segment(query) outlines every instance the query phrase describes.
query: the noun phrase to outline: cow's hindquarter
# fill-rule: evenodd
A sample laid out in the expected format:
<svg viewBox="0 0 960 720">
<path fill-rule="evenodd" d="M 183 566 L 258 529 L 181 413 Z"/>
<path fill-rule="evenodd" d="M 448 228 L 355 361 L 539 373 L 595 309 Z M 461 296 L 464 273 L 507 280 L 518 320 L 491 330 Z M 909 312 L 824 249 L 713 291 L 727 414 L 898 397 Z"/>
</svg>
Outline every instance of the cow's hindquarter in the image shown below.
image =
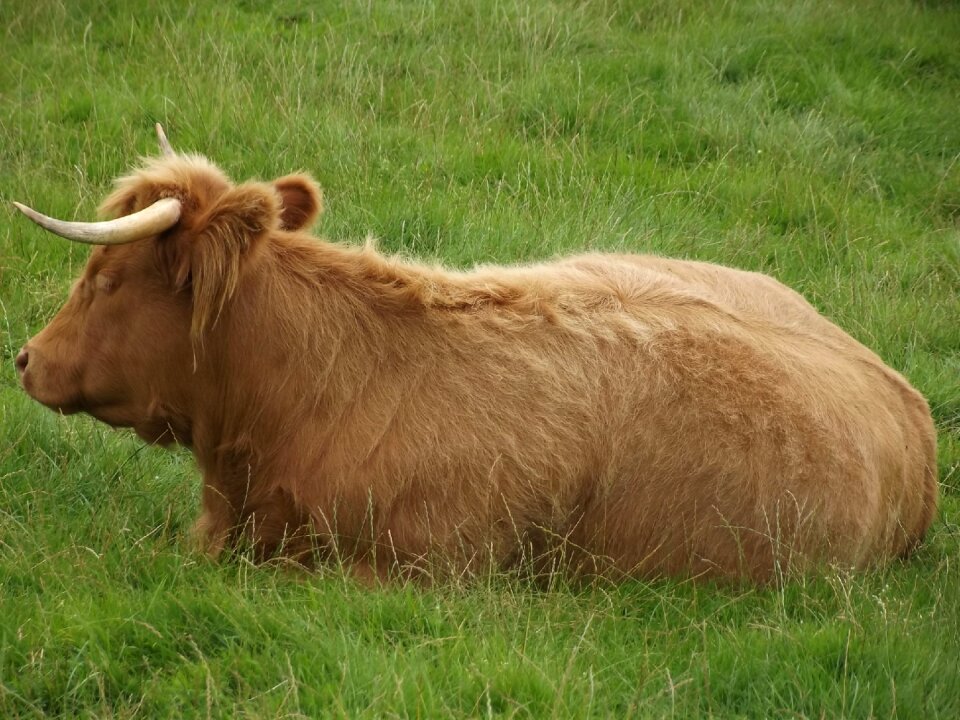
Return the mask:
<svg viewBox="0 0 960 720">
<path fill-rule="evenodd" d="M 927 401 L 899 374 L 884 366 L 875 369 L 875 373 L 884 377 L 878 384 L 888 389 L 890 406 L 901 411 L 896 416 L 902 430 L 901 445 L 885 448 L 891 459 L 888 466 L 891 499 L 887 519 L 886 531 L 878 551 L 885 554 L 906 556 L 922 541 L 936 514 L 939 491 L 937 476 L 936 430 Z"/>
<path fill-rule="evenodd" d="M 926 528 L 935 500 L 931 420 L 922 400 L 895 372 L 864 360 L 860 353 L 820 345 L 815 338 L 769 328 L 751 330 L 718 324 L 711 328 L 680 326 L 660 332 L 637 368 L 636 384 L 649 389 L 632 395 L 637 408 L 620 407 L 617 435 L 625 441 L 614 453 L 577 538 L 624 573 L 769 578 L 827 561 L 858 567 L 901 553 Z M 914 410 L 906 412 L 901 396 L 911 399 Z"/>
</svg>

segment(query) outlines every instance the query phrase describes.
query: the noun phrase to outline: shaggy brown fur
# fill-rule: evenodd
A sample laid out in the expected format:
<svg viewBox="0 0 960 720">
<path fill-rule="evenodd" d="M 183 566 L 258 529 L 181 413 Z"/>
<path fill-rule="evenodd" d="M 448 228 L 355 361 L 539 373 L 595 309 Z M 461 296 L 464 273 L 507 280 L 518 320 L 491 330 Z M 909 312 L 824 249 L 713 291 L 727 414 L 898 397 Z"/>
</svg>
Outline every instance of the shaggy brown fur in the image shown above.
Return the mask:
<svg viewBox="0 0 960 720">
<path fill-rule="evenodd" d="M 797 294 L 766 276 L 706 264 L 644 256 L 585 255 L 542 265 L 454 272 L 322 241 L 301 232 L 320 212 L 320 193 L 306 175 L 235 186 L 205 158 L 181 156 L 154 160 L 121 181 L 102 207 L 110 215 L 128 214 L 168 195 L 184 202 L 181 222 L 161 237 L 95 251 L 63 310 L 30 344 L 23 384 L 36 399 L 64 412 L 83 410 L 113 425 L 132 426 L 148 442 L 181 442 L 192 448 L 203 474 L 203 511 L 195 528 L 210 554 L 248 540 L 261 557 L 335 555 L 360 573 L 463 571 L 528 562 L 537 569 L 557 562 L 579 573 L 744 577 L 762 581 L 825 561 L 860 567 L 909 552 L 922 538 L 937 508 L 934 429 L 926 402 L 897 372 L 820 315 Z"/>
</svg>

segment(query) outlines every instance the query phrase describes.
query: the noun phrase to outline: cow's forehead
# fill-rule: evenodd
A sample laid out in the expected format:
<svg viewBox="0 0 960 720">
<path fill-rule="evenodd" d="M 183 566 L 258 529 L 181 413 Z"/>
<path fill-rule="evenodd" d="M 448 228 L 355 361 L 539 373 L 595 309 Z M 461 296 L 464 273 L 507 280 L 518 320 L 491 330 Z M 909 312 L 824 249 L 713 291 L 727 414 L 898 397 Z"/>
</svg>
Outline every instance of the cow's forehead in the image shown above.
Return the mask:
<svg viewBox="0 0 960 720">
<path fill-rule="evenodd" d="M 108 255 L 108 248 L 104 246 L 97 246 L 92 249 L 85 268 L 85 275 L 93 275 L 100 271 L 114 256 Z"/>
<path fill-rule="evenodd" d="M 139 242 L 126 245 L 110 246 L 96 246 L 92 251 L 88 259 L 84 272 L 85 277 L 91 277 L 105 270 L 116 269 L 128 263 L 132 255 L 137 253 L 143 248 L 135 247 L 143 244 Z"/>
</svg>

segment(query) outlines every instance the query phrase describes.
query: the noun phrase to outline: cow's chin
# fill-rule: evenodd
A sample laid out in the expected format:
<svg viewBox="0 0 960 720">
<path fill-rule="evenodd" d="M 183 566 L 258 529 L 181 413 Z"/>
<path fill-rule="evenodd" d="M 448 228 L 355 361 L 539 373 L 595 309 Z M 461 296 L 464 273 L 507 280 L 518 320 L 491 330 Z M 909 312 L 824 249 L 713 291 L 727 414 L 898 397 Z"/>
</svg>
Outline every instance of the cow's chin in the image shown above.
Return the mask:
<svg viewBox="0 0 960 720">
<path fill-rule="evenodd" d="M 41 382 L 38 383 L 33 372 L 27 371 L 21 376 L 21 384 L 25 392 L 34 400 L 55 412 L 66 415 L 74 414 L 83 410 L 83 403 L 79 393 L 72 395 L 63 392 L 59 393 L 53 392 Z"/>
<path fill-rule="evenodd" d="M 98 420 L 116 428 L 132 428 L 141 439 L 150 444 L 166 447 L 178 444 L 185 445 L 190 445 L 189 429 L 185 427 L 183 423 L 176 423 L 167 417 L 137 413 L 131 409 L 115 406 L 88 407 L 83 410 Z"/>
<path fill-rule="evenodd" d="M 189 429 L 182 423 L 176 423 L 168 418 L 155 416 L 139 417 L 127 409 L 116 406 L 86 407 L 84 412 L 105 423 L 115 428 L 132 428 L 141 439 L 150 444 L 168 447 L 179 444 L 190 446 L 190 441 Z"/>
<path fill-rule="evenodd" d="M 64 415 L 72 415 L 86 411 L 81 400 L 69 402 L 50 401 L 38 400 L 41 404 L 59 414 Z"/>
<path fill-rule="evenodd" d="M 175 420 L 112 402 L 100 402 L 79 392 L 72 395 L 64 393 L 62 397 L 56 397 L 31 383 L 25 376 L 23 384 L 25 391 L 35 400 L 56 413 L 66 415 L 84 413 L 114 428 L 132 428 L 139 437 L 148 443 L 167 447 L 178 444 L 190 447 L 192 441 L 189 423 L 184 420 Z"/>
</svg>

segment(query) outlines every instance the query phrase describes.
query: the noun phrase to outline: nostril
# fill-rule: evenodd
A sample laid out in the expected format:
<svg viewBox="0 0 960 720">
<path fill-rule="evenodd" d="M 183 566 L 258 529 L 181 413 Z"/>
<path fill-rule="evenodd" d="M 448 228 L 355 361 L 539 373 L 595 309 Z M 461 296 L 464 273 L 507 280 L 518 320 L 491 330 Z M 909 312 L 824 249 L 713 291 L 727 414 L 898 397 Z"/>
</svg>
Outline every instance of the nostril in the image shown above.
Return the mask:
<svg viewBox="0 0 960 720">
<path fill-rule="evenodd" d="M 15 364 L 19 372 L 23 373 L 26 369 L 28 364 L 29 359 L 29 355 L 27 349 L 22 349 L 17 356 L 15 360 Z"/>
</svg>

